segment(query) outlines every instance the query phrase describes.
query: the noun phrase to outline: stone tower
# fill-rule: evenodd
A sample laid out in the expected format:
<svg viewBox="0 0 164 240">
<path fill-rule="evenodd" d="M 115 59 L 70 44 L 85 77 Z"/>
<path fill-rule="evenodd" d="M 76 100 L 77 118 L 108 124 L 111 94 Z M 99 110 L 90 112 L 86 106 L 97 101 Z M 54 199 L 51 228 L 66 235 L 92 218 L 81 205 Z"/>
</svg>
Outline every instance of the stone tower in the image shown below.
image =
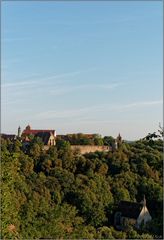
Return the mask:
<svg viewBox="0 0 164 240">
<path fill-rule="evenodd" d="M 18 136 L 20 139 L 21 135 L 21 129 L 19 125 L 18 130 Z"/>
<path fill-rule="evenodd" d="M 116 151 L 118 148 L 117 140 L 115 139 L 113 143 L 112 144 L 112 152 Z"/>
<path fill-rule="evenodd" d="M 119 148 L 121 146 L 122 142 L 122 138 L 120 134 L 120 132 L 117 138 L 117 147 Z"/>
</svg>

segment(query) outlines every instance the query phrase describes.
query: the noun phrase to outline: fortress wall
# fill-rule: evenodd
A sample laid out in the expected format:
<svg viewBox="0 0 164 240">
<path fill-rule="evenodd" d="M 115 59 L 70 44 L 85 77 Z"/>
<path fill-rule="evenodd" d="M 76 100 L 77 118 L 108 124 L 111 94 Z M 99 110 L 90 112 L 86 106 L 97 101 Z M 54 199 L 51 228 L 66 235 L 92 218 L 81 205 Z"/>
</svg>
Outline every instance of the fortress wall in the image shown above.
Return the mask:
<svg viewBox="0 0 164 240">
<path fill-rule="evenodd" d="M 103 151 L 106 152 L 110 150 L 110 147 L 108 146 L 98 146 L 92 145 L 94 146 L 88 145 L 71 145 L 71 149 L 74 151 L 78 151 L 82 154 L 93 152 L 99 151 Z"/>
</svg>

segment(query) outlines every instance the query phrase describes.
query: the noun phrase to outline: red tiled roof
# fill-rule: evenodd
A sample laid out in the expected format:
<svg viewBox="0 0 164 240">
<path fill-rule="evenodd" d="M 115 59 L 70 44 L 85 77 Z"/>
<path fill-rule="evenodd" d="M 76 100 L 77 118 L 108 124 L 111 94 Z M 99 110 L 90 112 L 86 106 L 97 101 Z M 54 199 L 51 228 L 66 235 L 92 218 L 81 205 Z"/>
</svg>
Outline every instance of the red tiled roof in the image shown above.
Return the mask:
<svg viewBox="0 0 164 240">
<path fill-rule="evenodd" d="M 89 138 L 92 138 L 96 135 L 94 134 L 85 134 L 83 135 Z"/>
<path fill-rule="evenodd" d="M 45 133 L 43 132 L 52 133 L 54 135 L 55 134 L 55 130 L 30 130 L 32 129 L 28 130 L 26 129 L 21 133 L 27 135 L 33 134 L 34 135 L 40 133 Z"/>
</svg>

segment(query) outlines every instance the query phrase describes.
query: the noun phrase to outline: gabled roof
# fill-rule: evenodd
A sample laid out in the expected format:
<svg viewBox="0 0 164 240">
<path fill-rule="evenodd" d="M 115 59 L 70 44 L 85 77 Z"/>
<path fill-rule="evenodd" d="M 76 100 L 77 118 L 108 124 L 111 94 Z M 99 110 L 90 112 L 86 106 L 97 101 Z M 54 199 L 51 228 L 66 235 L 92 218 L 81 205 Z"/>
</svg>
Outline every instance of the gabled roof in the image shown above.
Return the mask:
<svg viewBox="0 0 164 240">
<path fill-rule="evenodd" d="M 50 137 L 51 135 L 51 133 L 49 132 L 39 132 L 34 136 L 36 137 L 40 137 L 42 140 L 45 146 L 46 145 L 47 145 Z"/>
<path fill-rule="evenodd" d="M 141 203 L 137 203 L 126 201 L 122 201 L 119 203 L 118 210 L 120 212 L 121 212 L 123 217 L 131 218 L 136 219 L 137 219 L 143 207 L 143 204 Z"/>
<path fill-rule="evenodd" d="M 30 129 L 26 129 L 21 133 L 25 135 L 31 135 L 29 134 L 35 135 L 39 133 L 53 133 L 51 134 L 55 135 L 55 130 L 36 130 Z"/>
</svg>

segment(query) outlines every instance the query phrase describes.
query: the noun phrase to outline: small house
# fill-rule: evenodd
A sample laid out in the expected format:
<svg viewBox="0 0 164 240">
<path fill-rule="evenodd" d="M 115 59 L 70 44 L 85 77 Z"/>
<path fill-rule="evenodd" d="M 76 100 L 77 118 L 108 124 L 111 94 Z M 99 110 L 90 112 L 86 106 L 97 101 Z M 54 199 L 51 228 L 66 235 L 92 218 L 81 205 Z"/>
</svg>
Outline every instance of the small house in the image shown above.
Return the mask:
<svg viewBox="0 0 164 240">
<path fill-rule="evenodd" d="M 150 222 L 152 218 L 148 210 L 146 204 L 146 200 L 144 196 L 144 200 L 140 203 L 124 201 L 121 201 L 118 206 L 118 208 L 114 216 L 114 224 L 115 226 L 118 230 L 122 230 L 127 227 L 126 226 L 130 224 L 137 228 L 139 228 L 142 226 L 140 225 L 145 225 L 149 220 Z"/>
</svg>

